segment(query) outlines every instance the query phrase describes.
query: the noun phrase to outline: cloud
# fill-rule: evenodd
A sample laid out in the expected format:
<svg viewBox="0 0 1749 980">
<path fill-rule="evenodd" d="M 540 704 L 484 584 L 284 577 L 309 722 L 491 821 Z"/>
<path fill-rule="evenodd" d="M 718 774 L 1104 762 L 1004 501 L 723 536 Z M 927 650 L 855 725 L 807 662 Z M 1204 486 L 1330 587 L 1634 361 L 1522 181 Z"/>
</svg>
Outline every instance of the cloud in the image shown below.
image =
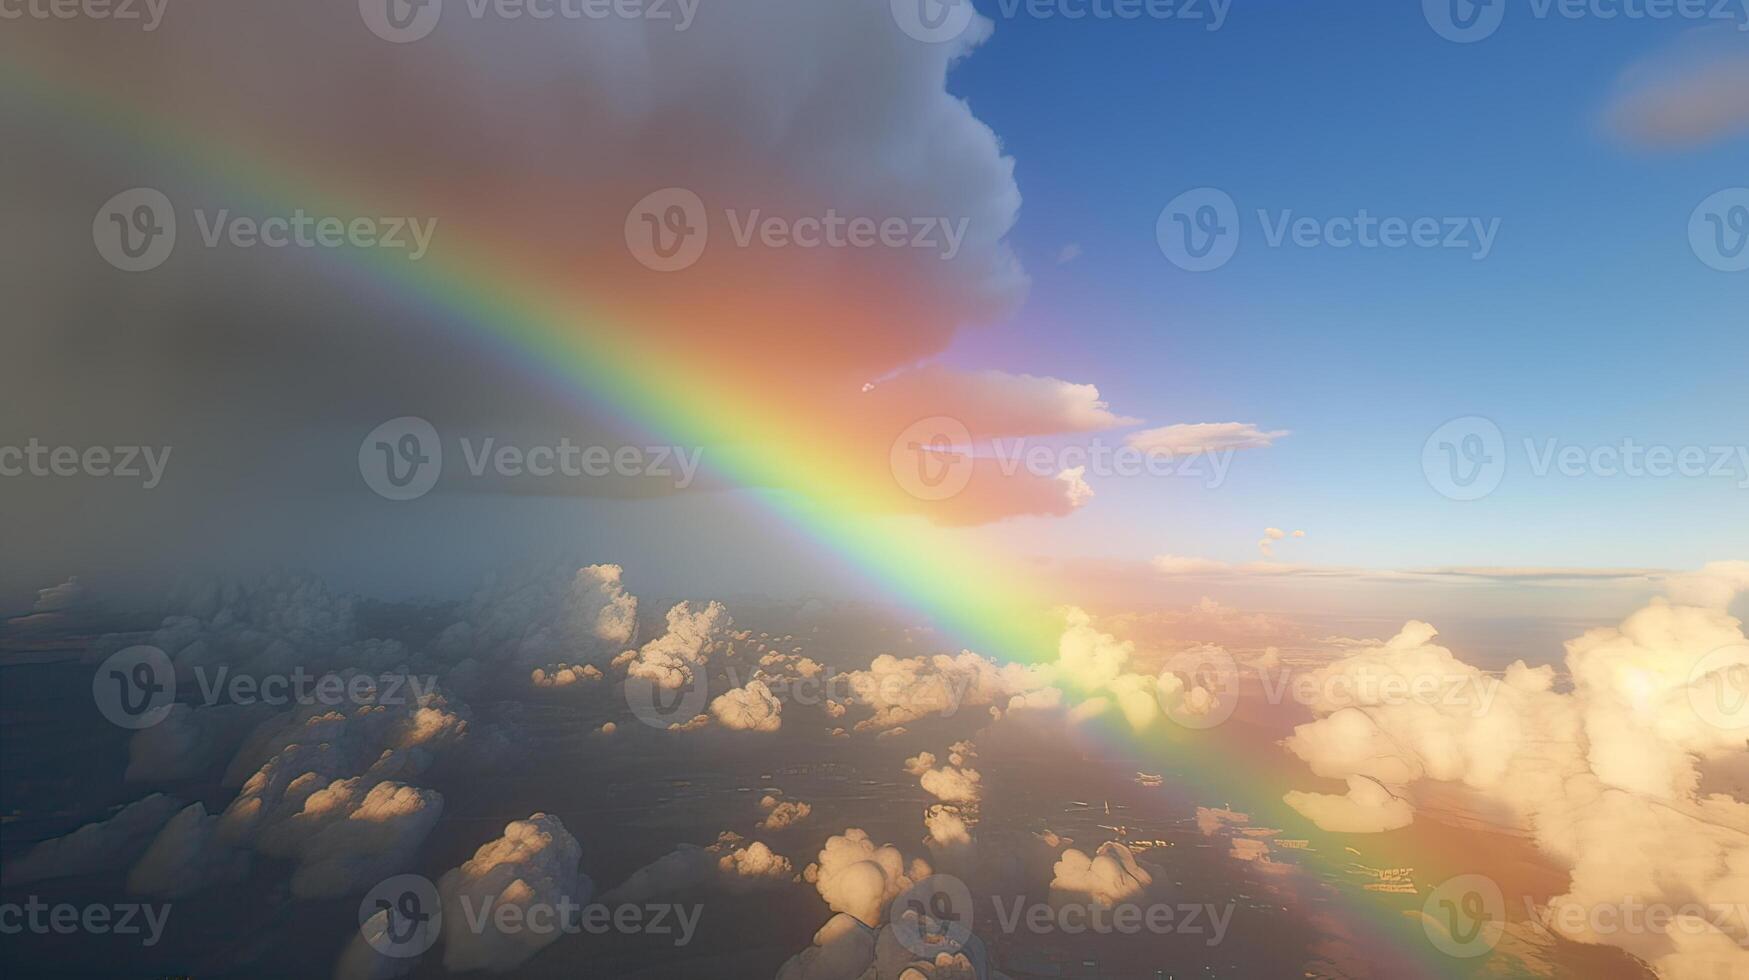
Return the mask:
<svg viewBox="0 0 1749 980">
<path fill-rule="evenodd" d="M 255 704 L 222 704 L 197 707 L 177 701 L 157 725 L 137 731 L 129 741 L 129 764 L 124 777 L 129 782 L 163 781 L 199 777 L 227 760 L 237 747 L 273 710 L 270 706 Z"/>
<path fill-rule="evenodd" d="M 891 845 L 876 846 L 863 829 L 849 828 L 844 834 L 831 837 L 804 873 L 805 880 L 815 884 L 821 896 L 832 910 L 849 914 L 870 927 L 880 925 L 890 901 L 929 874 L 928 864 L 915 859 L 908 864 L 899 850 Z"/>
<path fill-rule="evenodd" d="M 1060 682 L 1083 690 L 1103 688 L 1115 681 L 1125 670 L 1134 652 L 1134 644 L 1121 642 L 1095 628 L 1090 617 L 1082 609 L 1074 608 L 1067 611 L 1065 629 L 1059 638 L 1054 677 Z"/>
<path fill-rule="evenodd" d="M 469 765 L 491 757 L 503 743 L 499 733 L 472 730 L 466 708 L 440 691 L 435 675 L 409 675 L 406 649 L 392 641 L 358 639 L 351 598 L 335 595 L 313 579 L 276 575 L 252 580 L 193 579 L 178 585 L 165 605 L 170 614 L 149 639 L 168 653 L 178 672 L 210 668 L 217 677 L 286 674 L 306 680 L 288 690 L 289 707 L 269 703 L 175 704 L 160 724 L 135 733 L 129 743 L 128 781 L 214 780 L 237 795 L 216 815 L 197 803 L 167 817 L 163 797 L 148 797 L 107 824 L 88 828 L 80 846 L 105 860 L 128 860 L 115 837 L 128 828 L 151 837 L 129 874 L 130 889 L 179 897 L 233 880 L 249 867 L 252 851 L 292 861 L 289 891 L 297 898 L 329 897 L 356 891 L 406 867 L 442 812 L 442 795 L 408 784 L 443 753 L 462 748 L 458 761 Z M 97 657 L 135 639 L 127 634 L 100 638 L 89 653 Z M 348 662 L 372 665 L 370 669 L 325 667 Z M 435 671 L 446 665 L 425 661 Z"/>
<path fill-rule="evenodd" d="M 858 702 L 875 707 L 875 714 L 856 725 L 858 730 L 887 729 L 930 715 L 950 716 L 969 706 L 989 706 L 991 715 L 1001 716 L 1002 711 L 1050 714 L 1081 722 L 1108 708 L 1117 708 L 1135 729 L 1145 728 L 1157 718 L 1160 693 L 1153 675 L 1130 672 L 1127 665 L 1134 647 L 1094 628 L 1090 618 L 1081 608 L 1064 609 L 1065 622 L 1056 660 L 1039 664 L 998 664 L 968 651 L 954 657 L 941 656 L 900 659 L 884 654 L 876 657 L 868 670 L 848 675 Z M 1060 715 L 1065 700 L 1059 684 L 1085 695 L 1104 695 L 1083 700 L 1072 715 Z M 920 775 L 936 763 L 934 754 L 926 752 L 907 760 L 907 771 Z M 933 784 L 952 791 L 950 777 L 936 775 Z"/>
<path fill-rule="evenodd" d="M 1250 423 L 1229 422 L 1215 423 L 1178 424 L 1136 432 L 1126 437 L 1126 444 L 1148 453 L 1177 455 L 1195 453 L 1214 453 L 1246 449 L 1268 448 L 1277 440 L 1291 434 L 1286 430 L 1265 431 Z"/>
<path fill-rule="evenodd" d="M 938 866 L 945 862 L 962 864 L 969 860 L 974 844 L 969 824 L 963 811 L 951 805 L 937 804 L 929 807 L 924 816 L 924 824 L 927 831 L 925 842 Z"/>
<path fill-rule="evenodd" d="M 1265 528 L 1263 535 L 1257 542 L 1259 550 L 1263 559 L 1270 561 L 1275 560 L 1274 544 L 1290 536 L 1287 532 L 1275 527 Z M 1294 530 L 1291 535 L 1295 539 L 1303 539 L 1306 535 L 1305 530 Z"/>
<path fill-rule="evenodd" d="M 337 185 L 381 215 L 410 215 L 438 228 L 424 261 L 495 276 L 477 256 L 503 256 L 504 295 L 521 296 L 515 278 L 559 304 L 637 324 L 651 370 L 704 364 L 722 402 L 760 405 L 835 433 L 852 428 L 862 384 L 940 355 L 963 327 L 997 321 L 1020 305 L 1029 282 L 1008 241 L 1022 205 L 1013 165 L 996 135 L 947 84 L 949 67 L 987 34 L 973 31 L 952 43 L 921 45 L 894 28 L 887 3 L 778 0 L 741 11 L 704 5 L 686 32 L 642 18 L 534 21 L 449 16 L 424 43 L 387 47 L 355 17 L 306 17 L 272 0 L 237 0 L 208 18 L 167 18 L 147 45 L 128 43 L 88 20 L 44 38 L 0 37 L 0 58 L 43 71 L 45 92 L 66 72 L 119 97 L 144 118 L 169 111 L 212 146 L 262 158 L 346 161 L 325 185 L 278 188 L 273 199 L 318 215 L 355 206 L 323 197 Z M 483 425 L 511 434 L 578 418 L 573 394 L 530 382 L 522 364 L 476 356 L 464 340 L 430 340 L 428 311 L 331 275 L 312 250 L 202 249 L 106 292 L 84 289 L 40 259 L 19 271 L 27 290 L 10 298 L 21 335 L 0 385 L 25 404 L 57 402 L 69 444 L 94 443 L 124 405 L 140 430 L 201 443 L 202 453 L 175 457 L 176 501 L 132 502 L 85 485 L 27 486 L 16 510 L 42 519 L 6 525 L 13 555 L 116 554 L 134 543 L 174 542 L 164 565 L 211 553 L 242 556 L 339 537 L 351 521 L 265 520 L 290 508 L 309 514 L 314 490 L 357 489 L 357 475 L 333 463 L 375 424 L 413 405 L 445 433 Z M 77 125 L 4 160 L 0 180 L 40 190 L 39 204 L 8 221 L 18 239 L 66 243 L 65 213 L 87 213 L 140 173 L 117 154 L 92 148 L 130 135 Z M 964 233 L 952 248 L 797 248 L 735 243 L 736 220 L 821 218 L 830 211 L 843 218 L 937 219 Z M 627 217 L 646 194 L 686 187 L 704 201 L 710 241 L 700 262 L 678 274 L 647 270 L 626 245 Z M 180 209 L 241 207 L 229 186 L 177 164 L 157 180 Z M 673 492 L 609 479 L 563 481 L 545 492 L 616 496 Z M 169 394 L 220 376 L 227 413 L 220 420 Z M 613 445 L 629 436 L 613 410 L 577 419 L 582 438 Z M 136 311 L 128 341 L 93 353 L 94 331 L 123 308 Z M 843 448 L 842 456 L 883 468 L 892 435 Z M 770 451 L 802 459 L 821 447 L 769 429 Z M 804 487 L 818 471 L 801 467 L 771 478 Z M 252 328 L 215 347 L 212 332 L 240 321 Z M 379 500 L 325 502 L 351 518 Z M 307 74 L 306 51 L 323 52 L 320 77 Z M 222 509 L 228 534 L 204 533 Z M 460 496 L 460 481 L 446 478 L 437 492 Z M 404 161 L 417 159 L 420 179 L 406 180 Z"/>
<path fill-rule="evenodd" d="M 390 670 L 407 659 L 407 652 L 398 642 L 361 640 L 357 630 L 353 597 L 334 593 L 318 580 L 298 575 L 278 573 L 249 578 L 187 577 L 178 582 L 164 602 L 162 623 L 145 642 L 164 651 L 172 660 L 179 683 L 194 684 L 196 669 L 255 675 L 282 674 L 299 665 L 308 671 L 345 669 Z M 122 648 L 140 642 L 136 633 L 102 635 L 86 652 L 86 662 L 97 662 Z"/>
<path fill-rule="evenodd" d="M 625 880 L 601 896 L 600 903 L 610 906 L 643 903 L 658 899 L 666 899 L 703 889 L 720 888 L 739 893 L 788 882 L 794 878 L 794 870 L 787 858 L 757 840 L 739 847 L 743 840 L 736 834 L 725 832 L 716 842 L 706 847 L 686 843 L 633 872 Z"/>
<path fill-rule="evenodd" d="M 1058 473 L 1056 478 L 1064 487 L 1064 497 L 1070 509 L 1077 509 L 1083 506 L 1096 495 L 1084 478 L 1086 469 L 1083 465 L 1065 469 Z"/>
<path fill-rule="evenodd" d="M 515 968 L 563 934 L 556 930 L 544 932 L 531 929 L 503 931 L 495 926 L 494 910 L 507 906 L 520 907 L 525 914 L 536 904 L 556 909 L 564 900 L 584 906 L 593 892 L 593 883 L 580 872 L 581 847 L 557 817 L 540 813 L 507 824 L 503 835 L 480 846 L 469 860 L 445 873 L 437 884 L 445 922 L 443 965 L 450 972 L 477 970 L 504 972 Z M 482 921 L 485 927 L 478 930 L 467 927 L 472 921 Z"/>
<path fill-rule="evenodd" d="M 1450 567 L 1410 570 L 1401 574 L 1431 578 L 1472 579 L 1489 580 L 1505 583 L 1611 581 L 1652 581 L 1664 574 L 1655 569 L 1630 569 L 1525 566 L 1521 567 L 1477 567 L 1454 566 Z"/>
<path fill-rule="evenodd" d="M 561 663 L 535 668 L 530 672 L 530 683 L 537 688 L 559 689 L 566 688 L 578 688 L 600 682 L 604 676 L 603 672 L 593 664 L 578 666 Z"/>
<path fill-rule="evenodd" d="M 532 565 L 504 575 L 495 574 L 469 598 L 458 619 L 439 634 L 433 645 L 448 659 L 474 658 L 484 662 L 506 661 L 527 670 L 534 686 L 563 686 L 565 675 L 574 681 L 585 679 L 583 668 L 605 664 L 632 642 L 636 629 L 638 600 L 623 587 L 623 570 L 619 565 L 598 564 L 582 567 L 558 565 Z"/>
<path fill-rule="evenodd" d="M 1710 562 L 1697 572 L 1676 576 L 1670 581 L 1669 592 L 1674 603 L 1718 610 L 1726 610 L 1736 596 L 1749 591 L 1749 560 Z"/>
<path fill-rule="evenodd" d="M 468 725 L 434 690 L 415 698 L 386 699 L 379 687 L 371 698 L 340 708 L 311 702 L 267 718 L 242 742 L 221 783 L 241 787 L 225 810 L 210 817 L 198 803 L 184 810 L 165 825 L 131 874 L 132 887 L 158 894 L 184 895 L 231 879 L 245 866 L 249 849 L 295 861 L 289 888 L 299 898 L 327 897 L 362 888 L 405 867 L 442 812 L 442 795 L 398 780 L 424 771 L 438 751 L 460 744 Z"/>
<path fill-rule="evenodd" d="M 209 816 L 201 806 L 187 808 L 166 824 L 130 875 L 135 887 L 161 894 L 186 894 L 229 879 L 245 865 L 250 850 L 294 861 L 289 889 L 298 898 L 328 897 L 361 889 L 405 867 L 442 812 L 442 795 L 405 782 L 425 770 L 438 754 L 471 742 L 466 709 L 440 692 L 434 677 L 409 677 L 404 673 L 376 675 L 349 668 L 333 673 L 310 671 L 310 690 L 346 691 L 339 703 L 304 696 L 282 711 L 267 705 L 176 706 L 159 726 L 136 733 L 130 744 L 130 779 L 190 778 L 210 773 L 225 750 L 233 753 L 218 782 L 238 793 L 220 813 Z M 274 579 L 256 587 L 196 587 L 173 600 L 185 612 L 211 616 L 173 615 L 157 634 L 179 667 L 197 663 L 231 671 L 239 664 L 280 669 L 348 658 L 401 658 L 400 645 L 354 639 L 350 604 L 309 581 Z"/>
<path fill-rule="evenodd" d="M 1165 576 L 1239 580 L 1247 578 L 1345 580 L 1357 582 L 1397 583 L 1472 583 L 1523 586 L 1537 584 L 1607 583 L 1624 585 L 1655 584 L 1668 576 L 1659 569 L 1551 567 L 1456 567 L 1413 569 L 1379 569 L 1337 565 L 1323 565 L 1265 560 L 1235 562 L 1203 557 L 1165 554 L 1150 559 L 1149 568 Z M 1266 536 L 1258 541 L 1259 546 L 1274 544 Z M 1273 547 L 1263 550 L 1273 555 Z"/>
<path fill-rule="evenodd" d="M 948 803 L 968 804 L 977 802 L 981 797 L 980 787 L 981 775 L 977 770 L 943 767 L 926 771 L 921 776 L 921 786 L 927 792 Z"/>
<path fill-rule="evenodd" d="M 659 687 L 669 690 L 680 689 L 691 683 L 717 646 L 726 640 L 732 621 L 725 607 L 720 602 L 712 601 L 696 611 L 692 604 L 684 602 L 673 606 L 667 614 L 667 628 L 664 634 L 644 645 L 627 666 L 628 675 L 647 679 Z"/>
<path fill-rule="evenodd" d="M 1348 796 L 1291 793 L 1288 802 L 1327 828 L 1363 833 L 1402 825 L 1413 813 L 1397 790 L 1424 779 L 1460 783 L 1516 813 L 1541 849 L 1570 870 L 1567 891 L 1550 899 L 1550 926 L 1574 941 L 1617 944 L 1671 976 L 1702 975 L 1725 949 L 1716 943 L 1680 941 L 1669 931 L 1595 933 L 1584 910 L 1623 903 L 1683 905 L 1740 902 L 1749 868 L 1749 803 L 1721 793 L 1702 793 L 1702 765 L 1743 758 L 1749 706 L 1721 697 L 1749 667 L 1749 641 L 1725 607 L 1744 580 L 1742 563 L 1728 562 L 1671 581 L 1675 596 L 1695 605 L 1658 597 L 1615 627 L 1594 629 L 1567 643 L 1565 666 L 1571 689 L 1557 689 L 1554 668 L 1514 663 L 1498 679 L 1464 663 L 1434 641 L 1436 631 L 1414 621 L 1389 642 L 1372 643 L 1319 671 L 1313 691 L 1343 693 L 1313 701 L 1316 720 L 1298 727 L 1284 745 L 1319 775 L 1348 781 Z M 1434 679 L 1439 697 L 1415 697 L 1376 681 L 1389 677 Z M 1749 941 L 1749 922 L 1726 922 L 1727 939 Z M 1749 967 L 1749 952 L 1724 954 L 1735 970 Z"/>
<path fill-rule="evenodd" d="M 294 852 L 300 861 L 290 881 L 292 895 L 302 898 L 330 897 L 360 890 L 405 868 L 442 813 L 443 799 L 440 793 L 395 782 L 379 782 L 361 795 L 357 788 L 363 780 L 336 781 L 307 800 L 300 817 L 324 813 L 320 826 L 297 844 Z"/>
<path fill-rule="evenodd" d="M 166 898 L 177 898 L 214 886 L 239 880 L 247 874 L 251 863 L 249 851 L 228 844 L 218 833 L 220 817 L 207 814 L 203 805 L 196 802 L 180 811 L 166 823 L 128 875 L 127 887 L 130 892 Z"/>
<path fill-rule="evenodd" d="M 1223 574 L 1233 571 L 1236 566 L 1228 562 L 1205 558 L 1164 554 L 1151 559 L 1151 565 L 1156 571 L 1173 576 L 1190 576 L 1214 574 Z"/>
<path fill-rule="evenodd" d="M 1080 244 L 1071 242 L 1063 246 L 1058 252 L 1055 260 L 1057 265 L 1066 265 L 1080 258 L 1083 252 Z"/>
<path fill-rule="evenodd" d="M 1054 867 L 1054 876 L 1050 886 L 1053 902 L 1087 902 L 1112 907 L 1142 896 L 1152 883 L 1152 875 L 1138 864 L 1132 852 L 1122 843 L 1108 842 L 1101 845 L 1092 857 L 1079 850 L 1071 848 L 1064 851 Z"/>
<path fill-rule="evenodd" d="M 834 916 L 815 933 L 812 946 L 786 961 L 779 970 L 776 980 L 842 980 L 847 977 L 863 977 L 873 962 L 876 930 L 849 914 L 840 912 Z"/>
<path fill-rule="evenodd" d="M 704 847 L 693 844 L 682 844 L 674 850 L 635 870 L 623 881 L 602 895 L 600 901 L 609 906 L 636 904 L 701 888 L 710 882 L 719 872 L 719 859 L 722 848 L 716 845 Z"/>
<path fill-rule="evenodd" d="M 793 876 L 794 872 L 790 862 L 787 858 L 770 850 L 765 844 L 755 841 L 746 847 L 732 850 L 722 856 L 718 862 L 719 869 L 732 888 L 742 890 L 763 884 L 788 882 Z"/>
<path fill-rule="evenodd" d="M 1604 115 L 1606 125 L 1620 138 L 1640 147 L 1667 150 L 1694 149 L 1749 132 L 1749 39 L 1734 27 L 1690 32 L 1675 43 L 1626 71 Z"/>
<path fill-rule="evenodd" d="M 725 729 L 740 731 L 776 732 L 781 726 L 781 703 L 762 680 L 753 680 L 743 687 L 731 690 L 713 700 L 709 706 L 709 712 Z"/>
<path fill-rule="evenodd" d="M 1050 476 L 993 456 L 977 455 L 966 458 L 966 487 L 950 497 L 921 503 L 922 511 L 933 523 L 948 527 L 972 527 L 1019 517 L 1055 518 L 1069 515 L 1090 501 L 1095 493 L 1085 479 L 1085 467 L 1065 468 Z M 889 481 L 896 489 L 894 512 L 904 512 L 916 509 L 920 503 L 898 489 L 901 485 L 890 472 L 871 477 Z M 901 462 L 894 465 L 907 466 L 912 464 Z"/>
<path fill-rule="evenodd" d="M 1009 437 L 1089 432 L 1137 424 L 1140 420 L 1114 414 L 1095 385 L 1073 383 L 1053 378 L 991 370 L 963 371 L 929 364 L 879 382 L 864 394 L 866 417 L 878 418 L 892 436 L 919 419 L 941 415 L 959 423 L 978 441 Z"/>
<path fill-rule="evenodd" d="M 941 655 L 900 658 L 887 654 L 877 655 L 866 670 L 847 672 L 845 680 L 856 704 L 872 712 L 854 726 L 860 731 L 890 729 L 931 715 L 952 716 L 964 708 L 1005 702 L 1013 691 L 1039 686 L 1041 674 L 1034 668 L 1016 664 L 999 665 L 970 651 L 955 656 Z"/>
<path fill-rule="evenodd" d="M 41 841 L 0 868 L 0 883 L 10 886 L 54 878 L 83 875 L 125 867 L 138 858 L 161 829 L 183 806 L 179 801 L 158 792 L 127 805 L 109 819 L 85 824 L 70 834 Z"/>
<path fill-rule="evenodd" d="M 963 943 L 950 935 L 947 925 L 912 909 L 903 913 L 907 921 L 903 939 L 892 922 L 876 930 L 847 914 L 838 913 L 815 934 L 813 944 L 786 962 L 777 973 L 777 980 L 844 980 L 849 977 L 864 980 L 1002 980 L 1003 975 L 991 969 L 988 954 L 980 938 L 970 934 Z"/>
<path fill-rule="evenodd" d="M 1283 798 L 1289 805 L 1323 830 L 1338 833 L 1376 833 L 1408 826 L 1413 820 L 1413 810 L 1409 803 L 1394 796 L 1378 780 L 1355 774 L 1347 778 L 1349 789 L 1347 795 L 1336 795 L 1291 791 Z"/>
<path fill-rule="evenodd" d="M 1249 825 L 1251 817 L 1247 814 L 1224 808 L 1209 808 L 1200 806 L 1196 808 L 1195 819 L 1200 832 L 1208 836 L 1212 836 L 1224 827 Z"/>
<path fill-rule="evenodd" d="M 37 597 L 32 606 L 32 613 L 45 613 L 66 611 L 83 603 L 88 598 L 88 592 L 80 582 L 78 576 L 73 576 L 60 584 L 37 591 Z"/>
<path fill-rule="evenodd" d="M 811 804 L 799 801 L 781 801 L 772 796 L 768 795 L 761 799 L 760 807 L 768 812 L 758 826 L 768 830 L 783 830 L 795 825 L 806 819 L 812 811 Z"/>
</svg>

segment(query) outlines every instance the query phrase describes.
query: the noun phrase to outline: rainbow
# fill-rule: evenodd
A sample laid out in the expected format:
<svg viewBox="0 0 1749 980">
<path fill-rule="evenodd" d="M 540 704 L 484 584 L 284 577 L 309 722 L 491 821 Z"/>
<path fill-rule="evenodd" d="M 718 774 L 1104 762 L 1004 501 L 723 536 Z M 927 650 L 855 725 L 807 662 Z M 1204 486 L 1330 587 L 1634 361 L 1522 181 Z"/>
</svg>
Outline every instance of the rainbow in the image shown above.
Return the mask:
<svg viewBox="0 0 1749 980">
<path fill-rule="evenodd" d="M 678 444 L 714 447 L 704 457 L 707 467 L 846 563 L 877 591 L 892 596 L 971 649 L 1008 662 L 1039 663 L 1055 660 L 1063 619 L 1046 586 L 1022 568 L 965 551 L 963 541 L 918 520 L 868 520 L 889 488 L 868 487 L 866 471 L 844 455 L 829 431 L 774 399 L 760 399 L 602 315 L 562 277 L 538 274 L 512 244 L 480 241 L 461 243 L 446 235 L 445 248 L 417 262 L 371 249 L 334 250 L 335 274 L 377 288 L 402 307 L 424 311 L 463 339 L 585 403 L 610 406 L 642 427 Z M 1361 890 L 1343 880 L 1345 837 L 1320 833 L 1281 801 L 1281 791 L 1308 776 L 1274 743 L 1250 743 L 1161 723 L 1141 735 L 1099 724 L 1121 753 L 1173 764 L 1171 781 L 1195 798 L 1232 806 L 1265 826 L 1291 827 L 1318 846 L 1298 853 L 1301 869 L 1329 883 L 1341 901 L 1330 911 L 1347 938 L 1375 943 L 1373 969 L 1381 976 L 1467 976 L 1525 967 L 1503 951 L 1477 961 L 1448 958 L 1428 942 L 1418 915 L 1423 895 L 1400 898 Z M 131 106 L 122 96 L 71 77 L 71 70 L 21 62 L 0 65 L 0 97 L 27 112 L 82 124 L 65 134 L 89 142 L 93 150 L 149 156 L 168 168 L 265 208 L 300 206 L 330 214 L 369 213 L 370 189 L 322 179 L 319 169 L 290 166 L 297 155 L 262 152 L 272 139 L 237 140 L 195 130 L 184 121 Z M 1455 862 L 1428 827 L 1398 832 L 1398 853 L 1440 868 Z M 812 447 L 802 479 L 786 446 Z M 748 445 L 746 432 L 777 435 Z"/>
</svg>

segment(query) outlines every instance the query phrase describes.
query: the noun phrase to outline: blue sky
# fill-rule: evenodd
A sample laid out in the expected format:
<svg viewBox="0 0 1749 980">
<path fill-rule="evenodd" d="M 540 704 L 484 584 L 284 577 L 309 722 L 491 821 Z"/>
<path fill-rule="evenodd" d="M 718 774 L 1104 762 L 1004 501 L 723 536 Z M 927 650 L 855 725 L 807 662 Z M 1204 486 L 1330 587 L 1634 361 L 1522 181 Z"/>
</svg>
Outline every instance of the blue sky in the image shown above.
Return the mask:
<svg viewBox="0 0 1749 980">
<path fill-rule="evenodd" d="M 1110 550 L 1112 527 L 1126 526 L 1133 558 L 1164 551 L 1240 560 L 1257 557 L 1252 539 L 1266 524 L 1309 528 L 1299 560 L 1373 567 L 1486 564 L 1684 567 L 1742 552 L 1749 541 L 1741 460 L 1734 478 L 1529 478 L 1521 443 L 1744 445 L 1749 414 L 1749 278 L 1705 267 L 1687 246 L 1688 217 L 1703 198 L 1749 177 L 1749 142 L 1740 134 L 1694 150 L 1631 147 L 1602 121 L 1626 71 L 1680 40 L 1693 23 L 1538 19 L 1516 4 L 1495 36 L 1464 46 L 1439 38 L 1416 5 L 1237 4 L 1219 32 L 1181 21 L 1066 21 L 997 16 L 995 34 L 949 80 L 1013 154 L 1024 203 L 1014 241 L 1034 280 L 1029 302 L 1008 324 L 964 335 L 952 358 L 1095 383 L 1118 411 L 1157 423 L 1242 420 L 1294 432 L 1271 449 L 1245 453 L 1219 491 L 1157 481 L 1094 480 L 1102 505 L 1031 529 L 1055 551 Z M 1499 219 L 1493 254 L 1478 262 L 1463 251 L 1264 248 L 1257 209 L 1324 218 L 1364 209 L 1376 215 Z M 1508 441 L 1509 474 L 1497 493 L 1471 504 L 1433 493 L 1420 470 L 1422 442 L 1446 419 L 1474 413 L 1495 419 Z M 1233 261 L 1212 273 L 1186 273 L 1166 262 L 1154 239 L 1155 218 L 1174 195 L 1202 185 L 1223 189 L 1238 203 L 1244 239 Z M 1082 256 L 1058 267 L 1056 253 L 1072 241 Z"/>
</svg>

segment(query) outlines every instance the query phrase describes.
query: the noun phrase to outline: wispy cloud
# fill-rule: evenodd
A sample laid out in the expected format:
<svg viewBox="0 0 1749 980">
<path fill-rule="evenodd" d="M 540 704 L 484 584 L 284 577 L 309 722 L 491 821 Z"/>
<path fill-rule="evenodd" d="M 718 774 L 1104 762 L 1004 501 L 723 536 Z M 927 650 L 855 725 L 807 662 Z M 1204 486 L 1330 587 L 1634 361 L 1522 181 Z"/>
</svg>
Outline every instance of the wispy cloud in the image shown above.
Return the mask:
<svg viewBox="0 0 1749 980">
<path fill-rule="evenodd" d="M 1128 445 L 1146 452 L 1178 454 L 1196 452 L 1212 452 L 1270 447 L 1277 440 L 1291 434 L 1288 430 L 1264 431 L 1253 423 L 1233 422 L 1178 424 L 1131 433 L 1126 439 Z"/>
<path fill-rule="evenodd" d="M 1606 125 L 1619 137 L 1638 146 L 1659 149 L 1690 149 L 1749 132 L 1749 37 L 1735 31 L 1708 30 L 1693 33 L 1650 58 L 1631 67 L 1622 77 L 1620 89 L 1604 113 Z"/>
</svg>

